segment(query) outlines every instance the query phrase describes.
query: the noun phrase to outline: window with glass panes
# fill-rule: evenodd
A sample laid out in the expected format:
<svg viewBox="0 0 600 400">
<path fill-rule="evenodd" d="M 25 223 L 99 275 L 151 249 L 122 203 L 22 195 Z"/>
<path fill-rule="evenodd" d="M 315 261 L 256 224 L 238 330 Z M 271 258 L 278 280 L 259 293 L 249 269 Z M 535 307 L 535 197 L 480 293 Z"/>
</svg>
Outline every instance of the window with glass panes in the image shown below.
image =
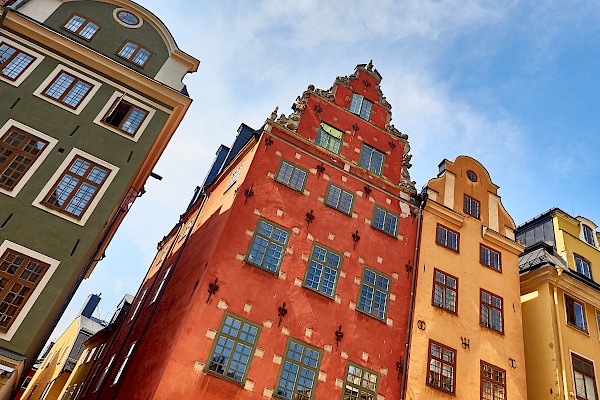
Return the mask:
<svg viewBox="0 0 600 400">
<path fill-rule="evenodd" d="M 278 272 L 280 266 L 284 255 L 290 231 L 269 221 L 260 219 L 258 223 L 256 230 L 253 237 L 246 261 L 273 273 Z"/>
<path fill-rule="evenodd" d="M 390 285 L 391 279 L 385 275 L 368 267 L 364 267 L 358 303 L 356 307 L 357 309 L 378 319 L 385 320 L 387 313 L 388 300 L 390 291 Z"/>
<path fill-rule="evenodd" d="M 587 225 L 583 225 L 582 227 L 585 241 L 589 244 L 593 246 L 595 246 L 594 233 L 592 229 L 588 226 Z"/>
<path fill-rule="evenodd" d="M 77 14 L 73 14 L 63 25 L 62 28 L 71 32 L 82 38 L 87 40 L 91 40 L 99 30 L 100 26 L 95 22 L 86 17 Z"/>
<path fill-rule="evenodd" d="M 590 262 L 581 256 L 575 255 L 574 258 L 577 272 L 585 276 L 590 279 L 592 279 L 591 269 Z"/>
<path fill-rule="evenodd" d="M 477 200 L 465 194 L 464 199 L 464 212 L 467 214 L 479 219 L 480 215 L 480 202 Z"/>
<path fill-rule="evenodd" d="M 593 363 L 589 360 L 583 358 L 575 354 L 571 354 L 575 386 L 576 399 L 593 400 L 598 400 L 596 382 Z"/>
<path fill-rule="evenodd" d="M 135 135 L 142 125 L 149 113 L 148 111 L 132 104 L 122 99 L 118 99 L 114 105 L 109 110 L 102 120 L 105 123 L 131 136 L 135 136 Z"/>
<path fill-rule="evenodd" d="M 349 215 L 351 214 L 354 200 L 354 194 L 336 185 L 330 183 L 328 187 L 324 203 L 329 206 L 334 208 L 344 213 Z"/>
<path fill-rule="evenodd" d="M 341 147 L 343 139 L 343 132 L 324 123 L 321 123 L 316 137 L 316 143 L 320 146 L 334 153 L 339 154 Z"/>
<path fill-rule="evenodd" d="M 585 303 L 578 301 L 573 298 L 569 296 L 565 295 L 565 301 L 567 324 L 568 324 L 585 332 L 588 332 L 587 327 L 585 311 Z"/>
<path fill-rule="evenodd" d="M 347 366 L 343 392 L 342 395 L 342 400 L 373 400 L 377 399 L 377 391 L 379 375 L 373 371 L 358 365 L 352 363 L 348 363 Z"/>
<path fill-rule="evenodd" d="M 47 146 L 48 142 L 22 130 L 12 127 L 0 139 L 0 187 L 9 191 L 14 189 L 16 185 L 34 163 Z"/>
<path fill-rule="evenodd" d="M 294 400 L 308 400 L 314 398 L 314 392 L 318 376 L 320 363 L 323 351 L 298 340 L 289 338 L 281 366 L 275 390 L 275 396 L 280 398 Z"/>
<path fill-rule="evenodd" d="M 91 90 L 93 86 L 89 83 L 64 71 L 61 71 L 41 94 L 56 101 L 72 109 L 76 109 Z"/>
<path fill-rule="evenodd" d="M 384 153 L 378 150 L 373 147 L 363 143 L 359 161 L 359 165 L 364 168 L 376 174 L 381 175 L 383 168 L 385 158 Z"/>
<path fill-rule="evenodd" d="M 481 325 L 503 333 L 503 298 L 482 289 L 480 289 L 481 317 Z"/>
<path fill-rule="evenodd" d="M 130 346 L 115 376 L 111 385 L 112 386 L 116 385 L 118 382 L 126 366 L 128 361 L 132 354 L 136 344 L 136 342 L 133 342 Z"/>
<path fill-rule="evenodd" d="M 375 228 L 389 234 L 396 237 L 398 224 L 399 219 L 397 215 L 392 213 L 389 211 L 375 205 L 374 210 L 373 220 L 371 225 Z"/>
<path fill-rule="evenodd" d="M 14 81 L 18 79 L 25 70 L 35 59 L 34 57 L 4 42 L 0 42 L 0 75 L 9 80 Z"/>
<path fill-rule="evenodd" d="M 484 400 L 506 400 L 506 371 L 491 364 L 481 361 L 480 381 L 481 399 Z"/>
<path fill-rule="evenodd" d="M 314 242 L 310 258 L 308 264 L 304 285 L 309 288 L 319 292 L 330 297 L 334 297 L 338 278 L 341 267 L 342 255 Z"/>
<path fill-rule="evenodd" d="M 481 244 L 480 245 L 480 262 L 485 265 L 497 271 L 501 271 L 501 255 L 499 252 Z"/>
<path fill-rule="evenodd" d="M 163 274 L 159 283 L 159 284 L 155 290 L 154 294 L 149 304 L 150 305 L 154 303 L 158 298 L 164 286 L 172 268 L 173 268 L 173 265 L 168 267 Z"/>
<path fill-rule="evenodd" d="M 446 392 L 454 394 L 455 392 L 456 364 L 456 350 L 434 341 L 430 340 L 429 343 L 429 347 L 428 364 L 429 368 L 427 380 L 427 385 Z"/>
<path fill-rule="evenodd" d="M 117 52 L 117 55 L 141 67 L 145 66 L 150 58 L 153 54 L 151 51 L 138 44 L 131 41 L 125 41 L 121 46 Z"/>
<path fill-rule="evenodd" d="M 436 242 L 441 245 L 448 248 L 458 252 L 459 250 L 459 233 L 448 228 L 444 226 L 437 224 L 437 231 Z"/>
<path fill-rule="evenodd" d="M 458 278 L 434 268 L 433 305 L 456 314 L 457 308 Z"/>
<path fill-rule="evenodd" d="M 297 191 L 302 192 L 304 188 L 306 180 L 307 174 L 306 170 L 296 166 L 284 160 L 283 159 L 275 177 L 275 180 Z"/>
<path fill-rule="evenodd" d="M 370 115 L 372 108 L 372 102 L 364 98 L 364 96 L 354 93 L 353 94 L 349 111 L 357 115 L 361 118 L 368 121 L 370 117 Z"/>
</svg>

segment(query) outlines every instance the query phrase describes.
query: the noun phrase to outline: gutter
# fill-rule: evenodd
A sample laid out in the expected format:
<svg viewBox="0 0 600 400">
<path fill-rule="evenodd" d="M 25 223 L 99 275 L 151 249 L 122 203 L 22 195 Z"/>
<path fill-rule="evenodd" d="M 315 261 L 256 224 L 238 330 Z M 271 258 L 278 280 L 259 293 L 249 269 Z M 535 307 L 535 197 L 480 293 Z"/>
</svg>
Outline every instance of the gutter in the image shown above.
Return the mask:
<svg viewBox="0 0 600 400">
<path fill-rule="evenodd" d="M 407 382 L 408 363 L 410 351 L 410 342 L 412 331 L 412 324 L 415 301 L 415 294 L 417 274 L 418 272 L 419 251 L 421 236 L 421 226 L 424 207 L 427 200 L 427 193 L 423 191 L 419 208 L 418 224 L 414 255 L 414 263 L 411 286 L 410 303 L 409 309 L 407 333 L 406 338 L 404 354 L 404 367 L 402 373 L 400 400 L 404 400 Z"/>
</svg>

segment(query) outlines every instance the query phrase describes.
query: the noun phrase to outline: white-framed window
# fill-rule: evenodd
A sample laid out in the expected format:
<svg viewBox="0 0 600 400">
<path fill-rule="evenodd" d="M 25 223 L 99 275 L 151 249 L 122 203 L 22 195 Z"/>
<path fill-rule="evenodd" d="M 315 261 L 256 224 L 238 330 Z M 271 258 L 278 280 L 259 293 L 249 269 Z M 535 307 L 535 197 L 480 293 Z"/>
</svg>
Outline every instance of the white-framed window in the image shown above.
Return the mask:
<svg viewBox="0 0 600 400">
<path fill-rule="evenodd" d="M 87 221 L 117 173 L 119 168 L 85 152 L 74 148 L 65 159 L 32 204 L 37 207 L 79 225 L 83 226 Z"/>
<path fill-rule="evenodd" d="M 70 112 L 79 115 L 93 97 L 100 87 L 101 83 L 88 77 L 81 73 L 63 65 L 58 65 L 53 71 L 34 92 L 34 95 Z"/>
<path fill-rule="evenodd" d="M 129 320 L 128 323 L 134 320 L 136 314 L 144 299 L 147 292 L 147 290 L 146 288 L 138 300 L 137 303 Z"/>
<path fill-rule="evenodd" d="M 583 275 L 589 279 L 592 279 L 592 275 L 591 266 L 590 262 L 586 259 L 576 254 L 574 255 L 575 265 L 577 272 Z"/>
<path fill-rule="evenodd" d="M 73 33 L 78 36 L 88 41 L 90 41 L 97 33 L 101 28 L 98 23 L 82 15 L 76 14 L 72 14 L 70 18 L 62 25 L 62 28 Z"/>
<path fill-rule="evenodd" d="M 139 138 L 148 125 L 155 112 L 152 108 L 120 92 L 115 92 L 94 120 L 95 123 L 120 135 L 129 139 L 137 142 Z"/>
<path fill-rule="evenodd" d="M 582 228 L 583 236 L 584 240 L 589 244 L 595 247 L 596 246 L 595 233 L 592 228 L 587 225 L 583 224 L 582 223 Z"/>
<path fill-rule="evenodd" d="M 571 359 L 573 370 L 573 374 L 575 386 L 575 395 L 577 400 L 598 400 L 596 381 L 595 374 L 595 369 L 593 361 L 571 352 Z"/>
<path fill-rule="evenodd" d="M 373 103 L 370 101 L 365 99 L 364 96 L 354 93 L 353 94 L 349 110 L 363 119 L 369 121 Z"/>
<path fill-rule="evenodd" d="M 102 374 L 99 379 L 93 392 L 94 393 L 98 391 L 102 385 L 103 382 L 114 361 L 116 354 L 113 354 L 110 359 L 108 363 L 102 373 Z"/>
<path fill-rule="evenodd" d="M 124 369 L 135 347 L 136 343 L 137 342 L 133 342 L 130 346 L 127 353 L 120 366 L 111 385 L 112 386 L 116 385 L 117 384 Z"/>
<path fill-rule="evenodd" d="M 236 183 L 240 173 L 243 167 L 243 164 L 241 164 L 231 173 L 229 181 L 225 190 L 225 192 L 227 191 Z"/>
<path fill-rule="evenodd" d="M 157 299 L 167 279 L 172 268 L 172 266 L 170 266 L 163 274 L 158 286 L 155 291 L 150 303 L 148 304 L 153 304 Z"/>
<path fill-rule="evenodd" d="M 14 86 L 18 87 L 26 78 L 41 62 L 45 58 L 42 55 L 13 41 L 3 37 L 0 40 L 0 80 Z"/>
</svg>

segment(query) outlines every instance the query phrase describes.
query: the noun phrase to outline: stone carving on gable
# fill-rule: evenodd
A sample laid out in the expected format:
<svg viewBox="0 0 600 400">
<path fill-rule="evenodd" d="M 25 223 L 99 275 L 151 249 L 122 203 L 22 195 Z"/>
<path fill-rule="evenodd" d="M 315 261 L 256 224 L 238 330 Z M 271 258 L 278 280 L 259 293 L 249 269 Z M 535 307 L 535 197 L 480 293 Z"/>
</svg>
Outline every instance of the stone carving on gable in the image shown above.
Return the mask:
<svg viewBox="0 0 600 400">
<path fill-rule="evenodd" d="M 411 181 L 409 170 L 412 166 L 410 162 L 413 156 L 409 154 L 410 146 L 408 142 L 405 142 L 404 152 L 403 156 L 402 165 L 400 184 L 401 187 L 413 193 L 416 193 L 415 185 L 416 183 L 415 181 Z"/>
<path fill-rule="evenodd" d="M 305 92 L 303 92 L 302 96 L 298 96 L 292 107 L 293 112 L 288 116 L 282 113 L 277 119 L 278 108 L 276 108 L 269 119 L 276 122 L 276 123 L 285 128 L 295 132 L 297 130 L 300 119 L 306 107 L 309 96 L 312 93 L 325 100 L 333 103 L 334 95 L 331 90 L 316 89 L 314 85 L 310 84 Z"/>
<path fill-rule="evenodd" d="M 387 123 L 385 127 L 386 132 L 387 132 L 401 139 L 408 140 L 408 135 L 401 132 L 392 124 Z"/>
</svg>

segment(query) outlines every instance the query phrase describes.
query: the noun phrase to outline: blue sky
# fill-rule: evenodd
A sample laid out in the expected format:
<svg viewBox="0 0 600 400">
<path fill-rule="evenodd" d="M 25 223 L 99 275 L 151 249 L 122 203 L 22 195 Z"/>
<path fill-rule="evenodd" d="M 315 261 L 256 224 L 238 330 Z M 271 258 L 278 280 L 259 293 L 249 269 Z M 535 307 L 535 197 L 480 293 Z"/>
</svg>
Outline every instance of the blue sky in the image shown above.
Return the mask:
<svg viewBox="0 0 600 400">
<path fill-rule="evenodd" d="M 242 121 L 258 129 L 277 105 L 287 115 L 295 98 L 310 84 L 327 90 L 338 75 L 350 75 L 356 65 L 371 61 L 383 77 L 381 88 L 392 107 L 394 125 L 409 136 L 413 156 L 411 174 L 419 188 L 436 175 L 438 162 L 464 154 L 474 157 L 484 165 L 497 185 L 505 207 L 518 224 L 556 206 L 573 215 L 583 215 L 600 225 L 600 209 L 594 206 L 600 192 L 600 174 L 595 157 L 600 151 L 599 127 L 600 123 L 600 1 L 557 1 L 393 0 L 329 2 L 312 0 L 198 1 L 176 0 L 170 1 L 140 0 L 141 4 L 159 16 L 171 30 L 180 48 L 201 60 L 199 71 L 184 79 L 194 103 L 154 171 L 165 178 L 159 182 L 149 178 L 146 195 L 138 199 L 90 279 L 84 281 L 52 337 L 57 337 L 76 315 L 88 293 L 103 293 L 98 316 L 109 318 L 124 293 L 135 293 L 156 251 L 156 245 L 177 221 L 197 186 L 202 182 L 220 143 L 231 144 Z"/>
</svg>

